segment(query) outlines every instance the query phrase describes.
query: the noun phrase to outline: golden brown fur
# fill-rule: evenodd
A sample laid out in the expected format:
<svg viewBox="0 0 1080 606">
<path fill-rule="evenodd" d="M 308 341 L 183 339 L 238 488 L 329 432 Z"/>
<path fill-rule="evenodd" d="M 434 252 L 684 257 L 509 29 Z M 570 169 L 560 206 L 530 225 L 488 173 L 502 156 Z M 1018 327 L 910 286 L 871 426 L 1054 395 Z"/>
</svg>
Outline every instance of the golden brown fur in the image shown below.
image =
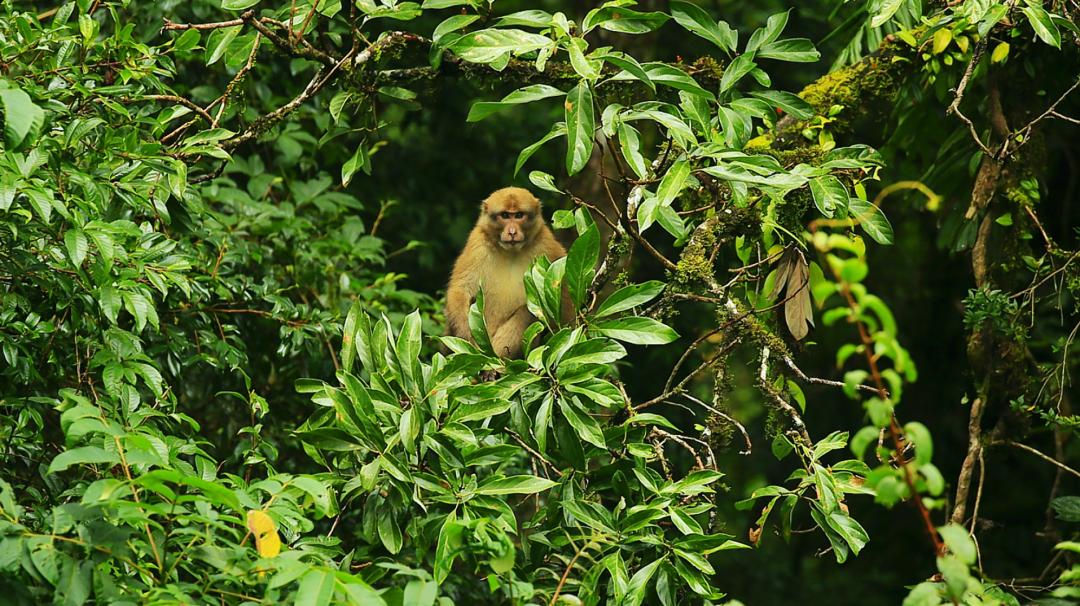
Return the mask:
<svg viewBox="0 0 1080 606">
<path fill-rule="evenodd" d="M 450 335 L 472 340 L 468 324 L 469 309 L 482 285 L 484 294 L 485 320 L 494 350 L 498 355 L 509 358 L 521 356 L 521 337 L 525 330 L 535 319 L 527 309 L 523 280 L 525 272 L 536 257 L 544 255 L 551 261 L 565 256 L 566 252 L 546 224 L 542 215 L 540 202 L 527 189 L 508 187 L 494 192 L 483 202 L 481 214 L 453 268 L 448 287 L 446 311 L 447 331 Z"/>
</svg>

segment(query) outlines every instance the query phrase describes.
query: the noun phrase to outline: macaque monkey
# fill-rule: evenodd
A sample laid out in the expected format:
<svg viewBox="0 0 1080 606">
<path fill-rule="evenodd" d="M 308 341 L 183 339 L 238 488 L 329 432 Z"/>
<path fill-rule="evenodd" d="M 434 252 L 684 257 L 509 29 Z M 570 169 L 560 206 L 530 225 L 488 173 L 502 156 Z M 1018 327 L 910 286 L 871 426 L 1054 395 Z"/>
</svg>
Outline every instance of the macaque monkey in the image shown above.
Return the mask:
<svg viewBox="0 0 1080 606">
<path fill-rule="evenodd" d="M 541 202 L 527 190 L 516 187 L 507 187 L 494 192 L 483 202 L 480 216 L 453 268 L 448 287 L 445 313 L 449 335 L 472 340 L 468 322 L 469 309 L 482 286 L 484 295 L 484 317 L 494 351 L 501 357 L 513 358 L 521 356 L 522 335 L 536 318 L 527 310 L 523 276 L 535 258 L 542 255 L 553 261 L 566 255 L 565 249 L 555 238 L 541 215 Z M 570 311 L 564 295 L 564 313 Z"/>
</svg>

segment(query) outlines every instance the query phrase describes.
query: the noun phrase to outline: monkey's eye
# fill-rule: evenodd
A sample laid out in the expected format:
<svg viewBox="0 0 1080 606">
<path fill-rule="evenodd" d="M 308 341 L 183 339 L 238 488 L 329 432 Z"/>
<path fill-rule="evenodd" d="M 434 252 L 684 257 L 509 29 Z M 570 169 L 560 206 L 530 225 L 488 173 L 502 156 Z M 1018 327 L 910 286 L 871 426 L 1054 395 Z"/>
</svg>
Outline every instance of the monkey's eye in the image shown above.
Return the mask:
<svg viewBox="0 0 1080 606">
<path fill-rule="evenodd" d="M 521 219 L 524 217 L 525 213 L 521 212 L 517 212 L 513 214 L 516 219 Z"/>
<path fill-rule="evenodd" d="M 502 219 L 509 219 L 511 215 L 512 214 L 506 211 L 503 211 L 500 215 Z"/>
</svg>

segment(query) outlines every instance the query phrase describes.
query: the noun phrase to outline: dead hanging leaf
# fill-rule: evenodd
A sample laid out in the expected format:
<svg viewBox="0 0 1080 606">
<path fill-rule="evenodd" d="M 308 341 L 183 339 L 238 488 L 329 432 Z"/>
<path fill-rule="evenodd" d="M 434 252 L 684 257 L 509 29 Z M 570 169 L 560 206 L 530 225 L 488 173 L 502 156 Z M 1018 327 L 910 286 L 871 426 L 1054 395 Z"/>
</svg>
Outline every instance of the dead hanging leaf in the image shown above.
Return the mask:
<svg viewBox="0 0 1080 606">
<path fill-rule="evenodd" d="M 796 340 L 804 339 L 809 331 L 808 324 L 813 326 L 813 313 L 809 285 L 809 266 L 802 253 L 796 246 L 790 246 L 779 259 L 776 271 L 776 282 L 770 297 L 775 299 L 780 292 L 784 290 L 784 316 L 789 331 Z"/>
<path fill-rule="evenodd" d="M 260 556 L 266 558 L 273 558 L 281 552 L 281 541 L 277 532 L 275 524 L 270 516 L 261 510 L 249 510 L 247 514 L 247 527 L 254 537 L 256 548 Z"/>
<path fill-rule="evenodd" d="M 750 527 L 748 534 L 748 539 L 752 545 L 757 546 L 760 540 L 763 529 L 761 526 Z"/>
</svg>

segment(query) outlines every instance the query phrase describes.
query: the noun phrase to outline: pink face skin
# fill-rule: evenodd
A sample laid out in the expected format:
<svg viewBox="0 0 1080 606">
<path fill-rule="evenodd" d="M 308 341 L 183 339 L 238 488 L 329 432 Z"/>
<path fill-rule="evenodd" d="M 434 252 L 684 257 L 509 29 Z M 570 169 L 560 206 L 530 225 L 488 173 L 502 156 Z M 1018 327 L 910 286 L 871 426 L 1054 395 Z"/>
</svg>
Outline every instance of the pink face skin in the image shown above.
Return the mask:
<svg viewBox="0 0 1080 606">
<path fill-rule="evenodd" d="M 500 248 L 509 251 L 523 250 L 532 239 L 539 224 L 540 205 L 538 200 L 525 190 L 514 188 L 508 188 L 494 193 L 484 202 L 481 224 L 491 241 L 498 242 Z"/>
</svg>

